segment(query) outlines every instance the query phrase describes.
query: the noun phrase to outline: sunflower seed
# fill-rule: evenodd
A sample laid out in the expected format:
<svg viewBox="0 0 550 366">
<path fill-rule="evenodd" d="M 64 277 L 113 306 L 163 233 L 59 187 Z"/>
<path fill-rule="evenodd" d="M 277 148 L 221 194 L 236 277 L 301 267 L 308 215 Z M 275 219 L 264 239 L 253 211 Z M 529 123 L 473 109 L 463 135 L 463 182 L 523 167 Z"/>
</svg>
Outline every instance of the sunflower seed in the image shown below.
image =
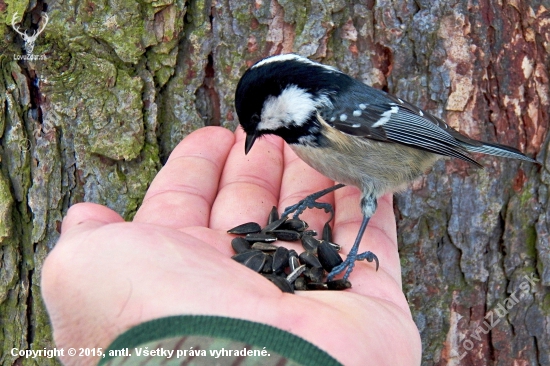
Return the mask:
<svg viewBox="0 0 550 366">
<path fill-rule="evenodd" d="M 304 277 L 298 277 L 294 283 L 295 290 L 299 290 L 303 291 L 307 290 L 307 285 L 306 281 Z"/>
<path fill-rule="evenodd" d="M 269 214 L 267 221 L 267 225 L 268 225 L 275 221 L 279 220 L 279 215 L 276 207 L 274 206 L 273 206 Z"/>
<path fill-rule="evenodd" d="M 292 230 L 274 230 L 270 232 L 270 233 L 277 237 L 277 239 L 285 241 L 296 241 L 300 239 L 300 233 L 296 231 Z"/>
<path fill-rule="evenodd" d="M 292 285 L 284 278 L 279 276 L 273 275 L 265 275 L 264 277 L 271 281 L 273 283 L 283 292 L 290 293 L 294 293 L 294 291 Z"/>
<path fill-rule="evenodd" d="M 289 251 L 287 248 L 283 247 L 278 247 L 273 255 L 273 261 L 272 268 L 274 273 L 282 272 L 288 266 L 289 260 Z"/>
<path fill-rule="evenodd" d="M 326 222 L 323 228 L 322 239 L 327 241 L 330 242 L 332 241 L 332 229 L 329 223 L 330 222 Z"/>
<path fill-rule="evenodd" d="M 261 271 L 262 273 L 271 274 L 273 271 L 272 267 L 273 261 L 273 256 L 269 254 L 266 255 L 266 260 L 263 266 Z"/>
<path fill-rule="evenodd" d="M 311 252 L 305 251 L 299 255 L 299 259 L 301 263 L 305 264 L 309 267 L 322 267 L 322 266 L 318 258 L 313 254 Z"/>
<path fill-rule="evenodd" d="M 319 234 L 314 230 L 306 230 L 302 232 L 302 236 L 306 236 L 307 235 L 312 236 L 316 236 Z"/>
<path fill-rule="evenodd" d="M 347 280 L 342 279 L 338 279 L 338 280 L 329 281 L 327 282 L 327 286 L 329 290 L 344 290 L 352 287 L 351 283 Z"/>
<path fill-rule="evenodd" d="M 310 290 L 327 290 L 328 288 L 328 287 L 326 283 L 321 283 L 311 282 L 307 284 L 307 289 Z"/>
<path fill-rule="evenodd" d="M 313 252 L 315 254 L 317 253 L 317 249 L 319 244 L 318 240 L 309 235 L 303 235 L 301 239 L 302 245 L 305 250 Z"/>
<path fill-rule="evenodd" d="M 282 224 L 281 228 L 299 231 L 303 231 L 308 228 L 308 224 L 304 221 L 299 219 L 287 219 L 283 225 Z"/>
<path fill-rule="evenodd" d="M 245 252 L 234 255 L 231 258 L 251 269 L 255 271 L 255 272 L 259 272 L 263 267 L 266 259 L 266 255 L 262 252 L 258 250 L 252 250 Z"/>
<path fill-rule="evenodd" d="M 233 249 L 236 253 L 241 253 L 251 249 L 251 244 L 243 238 L 241 237 L 236 237 L 231 241 L 231 245 Z"/>
<path fill-rule="evenodd" d="M 330 273 L 334 267 L 338 266 L 340 264 L 344 262 L 336 250 L 326 241 L 322 240 L 319 245 L 318 250 L 318 258 L 322 266 L 326 271 Z"/>
<path fill-rule="evenodd" d="M 310 279 L 311 282 L 322 282 L 324 274 L 324 272 L 323 268 L 319 267 L 313 267 L 308 269 L 308 270 L 304 272 L 304 276 Z"/>
<path fill-rule="evenodd" d="M 258 233 L 262 230 L 259 224 L 254 222 L 249 222 L 237 226 L 227 231 L 227 233 L 234 234 L 238 234 L 242 235 L 245 234 Z"/>
<path fill-rule="evenodd" d="M 277 229 L 285 222 L 287 218 L 285 217 L 281 218 L 272 222 L 266 226 L 260 231 L 263 233 L 269 233 Z"/>
<path fill-rule="evenodd" d="M 277 246 L 268 243 L 257 242 L 253 244 L 252 244 L 251 248 L 263 251 L 275 251 L 277 248 Z"/>
<path fill-rule="evenodd" d="M 289 256 L 293 256 L 298 257 L 298 253 L 293 249 L 290 249 L 289 252 Z"/>
<path fill-rule="evenodd" d="M 293 271 L 297 269 L 300 265 L 298 258 L 298 257 L 290 255 L 289 258 L 289 266 L 291 271 Z"/>
<path fill-rule="evenodd" d="M 277 240 L 276 236 L 260 233 L 250 233 L 252 234 L 247 234 L 244 239 L 250 242 L 265 242 L 265 243 L 269 242 L 273 242 Z"/>
<path fill-rule="evenodd" d="M 286 279 L 289 283 L 293 283 L 306 269 L 306 265 L 302 265 L 300 266 L 299 266 L 290 273 L 286 278 Z"/>
</svg>

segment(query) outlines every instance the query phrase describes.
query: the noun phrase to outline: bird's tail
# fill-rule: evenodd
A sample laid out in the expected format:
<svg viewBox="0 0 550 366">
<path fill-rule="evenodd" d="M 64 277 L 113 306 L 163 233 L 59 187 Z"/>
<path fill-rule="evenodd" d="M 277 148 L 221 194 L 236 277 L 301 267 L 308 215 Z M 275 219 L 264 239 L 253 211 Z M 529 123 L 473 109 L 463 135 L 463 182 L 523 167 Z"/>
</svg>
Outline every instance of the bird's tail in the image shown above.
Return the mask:
<svg viewBox="0 0 550 366">
<path fill-rule="evenodd" d="M 466 150 L 470 152 L 481 153 L 497 156 L 522 160 L 534 163 L 537 162 L 533 159 L 526 156 L 518 150 L 514 148 L 507 146 L 498 144 L 483 142 L 478 146 L 473 145 L 466 143 L 462 143 L 462 145 Z"/>
</svg>

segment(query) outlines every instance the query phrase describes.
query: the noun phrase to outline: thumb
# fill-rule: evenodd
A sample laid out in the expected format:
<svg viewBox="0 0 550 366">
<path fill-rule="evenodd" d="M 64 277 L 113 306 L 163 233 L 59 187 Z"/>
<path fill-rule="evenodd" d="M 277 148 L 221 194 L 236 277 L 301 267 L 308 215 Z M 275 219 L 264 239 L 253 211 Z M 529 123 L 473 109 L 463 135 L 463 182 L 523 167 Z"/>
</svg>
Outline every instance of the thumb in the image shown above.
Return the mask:
<svg viewBox="0 0 550 366">
<path fill-rule="evenodd" d="M 61 232 L 65 233 L 72 228 L 89 221 L 95 222 L 93 226 L 101 226 L 113 223 L 124 222 L 124 219 L 117 213 L 108 207 L 94 203 L 85 202 L 76 204 L 70 207 L 68 211 L 67 216 L 63 219 Z"/>
</svg>

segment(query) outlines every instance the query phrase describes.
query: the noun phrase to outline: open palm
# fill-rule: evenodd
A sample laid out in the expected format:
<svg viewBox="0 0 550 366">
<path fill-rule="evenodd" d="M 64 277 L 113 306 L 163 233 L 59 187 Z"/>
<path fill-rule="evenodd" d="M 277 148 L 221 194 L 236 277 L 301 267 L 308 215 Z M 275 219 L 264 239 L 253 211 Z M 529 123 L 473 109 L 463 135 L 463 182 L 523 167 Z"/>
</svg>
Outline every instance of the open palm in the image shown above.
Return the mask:
<svg viewBox="0 0 550 366">
<path fill-rule="evenodd" d="M 376 254 L 380 260 L 380 270 L 376 273 L 373 263 L 358 262 L 350 278 L 354 288 L 344 291 L 315 291 L 284 293 L 260 275 L 232 260 L 231 236 L 225 231 L 241 223 L 254 221 L 264 225 L 271 206 L 277 206 L 281 210 L 309 194 L 334 184 L 299 160 L 282 140 L 271 136 L 258 141 L 248 156 L 244 155 L 244 135 L 240 132 L 234 134 L 223 128 L 210 127 L 197 130 L 180 143 L 153 182 L 133 222 L 126 222 L 115 212 L 103 206 L 87 203 L 72 206 L 63 222 L 61 238 L 45 262 L 42 274 L 43 295 L 50 315 L 57 347 L 106 347 L 120 334 L 134 325 L 163 316 L 187 314 L 215 315 L 244 319 L 271 325 L 299 336 L 323 349 L 345 365 L 403 365 L 420 363 L 420 338 L 401 288 L 401 277 L 391 196 L 382 197 L 363 239 L 362 248 Z M 355 187 L 345 187 L 323 198 L 335 206 L 334 241 L 343 246 L 342 255 L 352 246 L 362 217 L 359 208 L 360 193 Z M 320 231 L 328 216 L 320 210 L 307 210 L 302 216 L 314 230 Z M 288 247 L 303 251 L 294 243 L 276 242 Z M 67 365 L 77 360 L 65 358 Z"/>
</svg>

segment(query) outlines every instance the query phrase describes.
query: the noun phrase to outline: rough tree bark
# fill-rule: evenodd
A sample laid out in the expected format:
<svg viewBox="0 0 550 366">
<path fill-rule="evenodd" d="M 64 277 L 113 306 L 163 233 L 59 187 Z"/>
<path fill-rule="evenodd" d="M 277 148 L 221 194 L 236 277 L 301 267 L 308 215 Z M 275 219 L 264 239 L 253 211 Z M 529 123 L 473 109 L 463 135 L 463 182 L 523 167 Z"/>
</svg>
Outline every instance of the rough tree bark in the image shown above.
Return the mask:
<svg viewBox="0 0 550 366">
<path fill-rule="evenodd" d="M 60 221 L 70 205 L 84 200 L 105 204 L 131 220 L 148 185 L 174 146 L 188 133 L 207 124 L 235 128 L 237 124 L 233 103 L 235 83 L 247 67 L 265 55 L 292 51 L 332 65 L 376 87 L 390 91 L 439 116 L 470 136 L 512 145 L 537 158 L 541 166 L 491 157 L 478 157 L 486 169 L 479 170 L 459 161 L 441 161 L 422 179 L 397 196 L 395 207 L 403 269 L 404 288 L 423 340 L 424 365 L 550 365 L 550 187 L 549 119 L 550 7 L 548 0 L 373 0 L 333 1 L 245 0 L 55 1 L 0 0 L 1 71 L 0 78 L 0 364 L 56 364 L 55 360 L 12 357 L 11 348 L 52 348 L 50 329 L 40 296 L 40 269 L 46 254 L 56 243 Z M 21 62 L 23 39 L 10 27 L 13 13 L 25 14 L 20 29 L 36 29 L 44 9 L 50 18 L 33 52 L 47 59 Z"/>
</svg>

